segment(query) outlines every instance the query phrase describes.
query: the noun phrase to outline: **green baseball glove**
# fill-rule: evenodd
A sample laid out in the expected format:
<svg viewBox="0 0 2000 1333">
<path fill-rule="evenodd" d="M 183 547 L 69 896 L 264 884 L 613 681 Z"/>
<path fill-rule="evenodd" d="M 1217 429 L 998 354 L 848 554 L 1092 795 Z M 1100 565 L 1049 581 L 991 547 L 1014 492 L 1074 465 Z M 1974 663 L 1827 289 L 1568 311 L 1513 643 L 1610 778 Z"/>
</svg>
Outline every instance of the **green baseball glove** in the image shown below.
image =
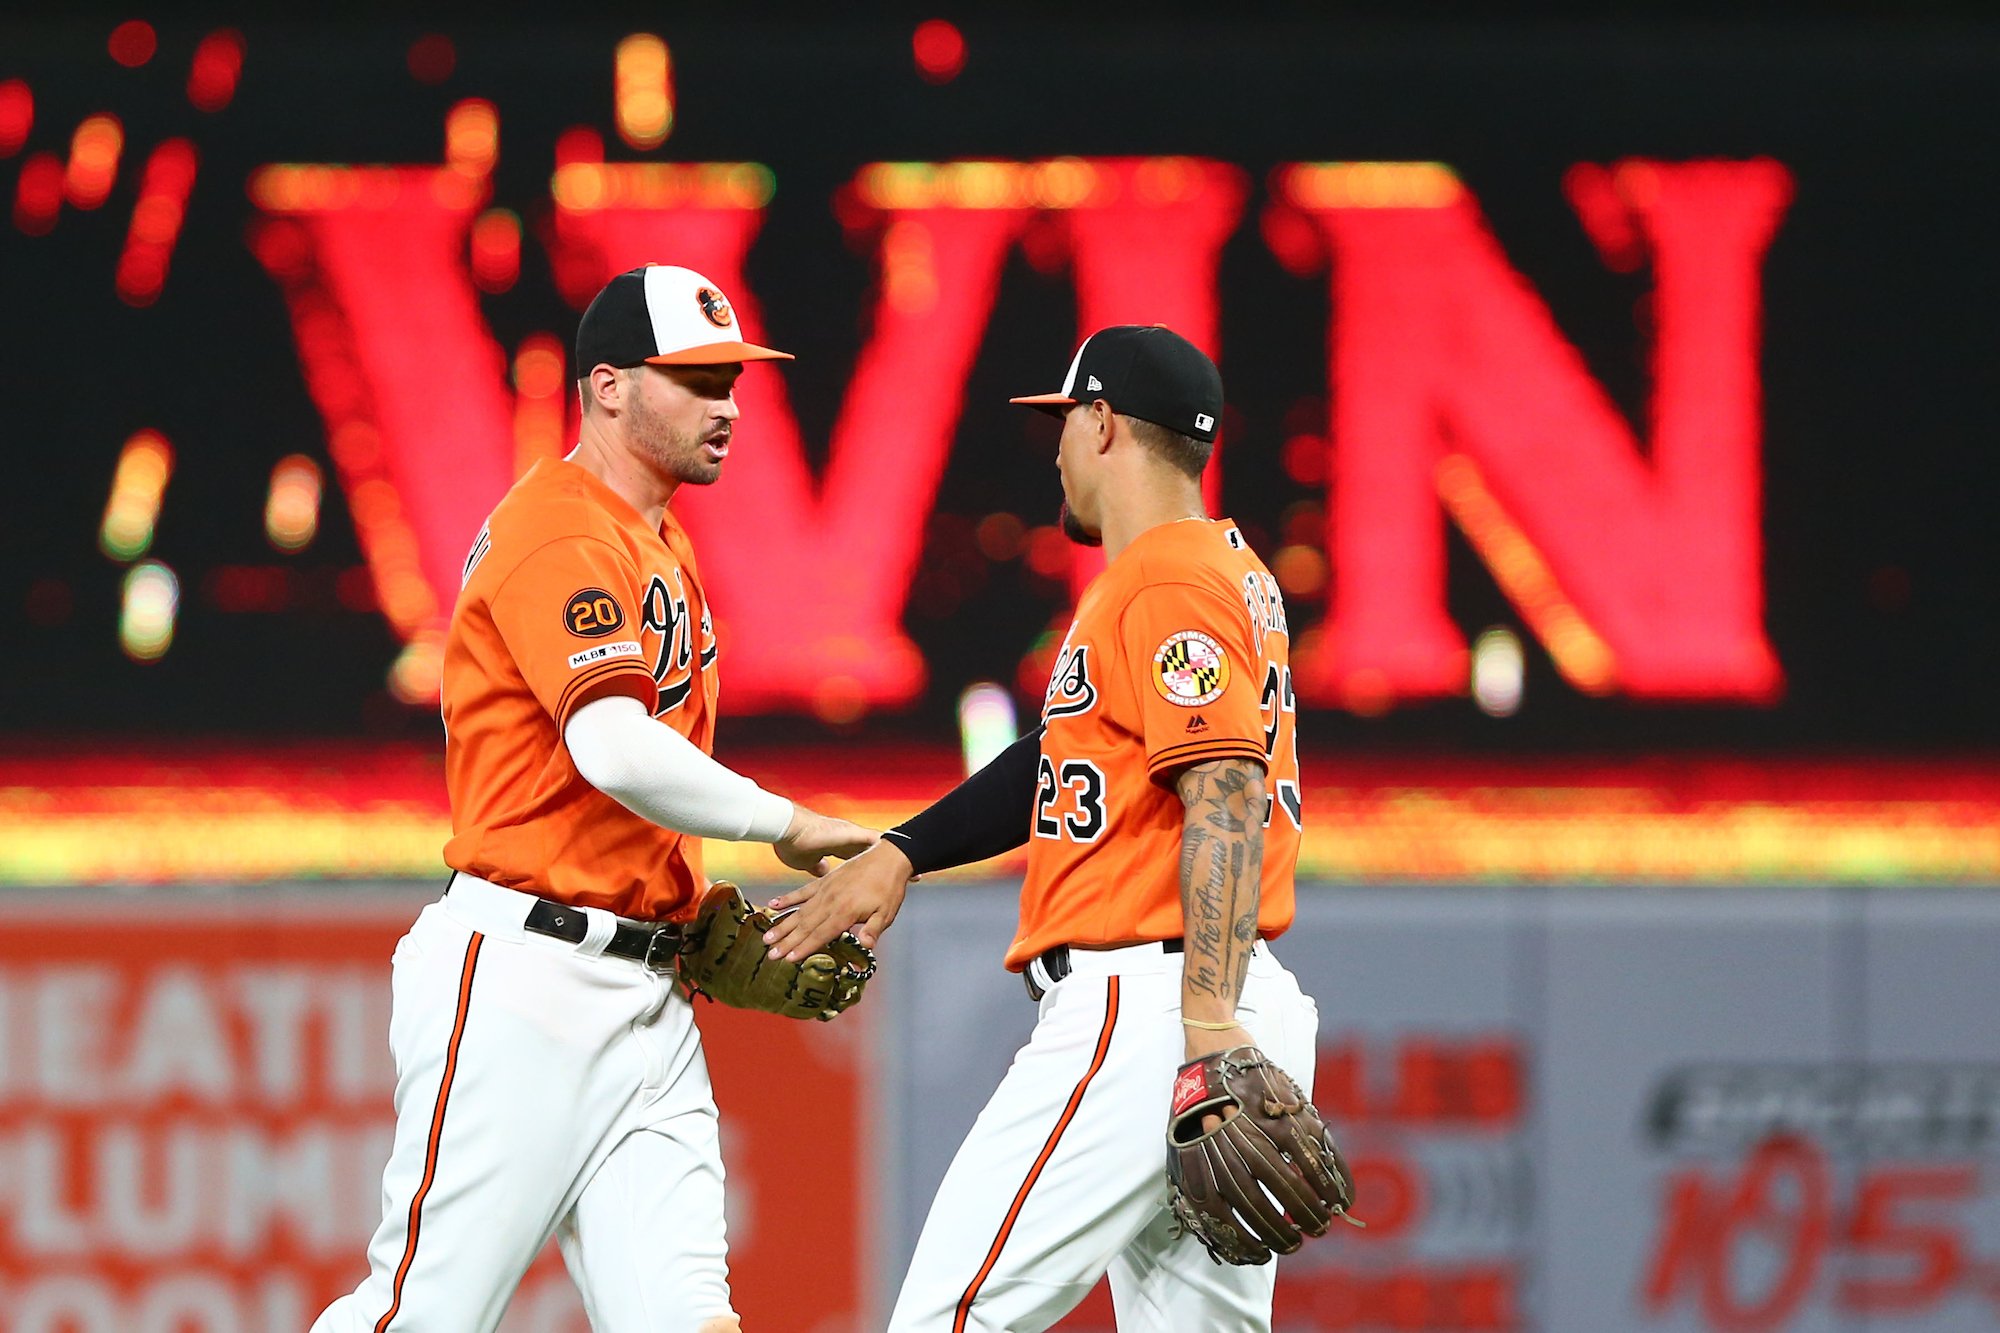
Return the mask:
<svg viewBox="0 0 2000 1333">
<path fill-rule="evenodd" d="M 689 997 L 699 994 L 728 1005 L 800 1019 L 830 1020 L 857 1002 L 876 967 L 873 953 L 845 932 L 799 963 L 770 959 L 762 937 L 779 919 L 762 908 L 753 908 L 734 884 L 719 880 L 707 891 L 685 936 L 676 965 L 678 980 Z"/>
</svg>

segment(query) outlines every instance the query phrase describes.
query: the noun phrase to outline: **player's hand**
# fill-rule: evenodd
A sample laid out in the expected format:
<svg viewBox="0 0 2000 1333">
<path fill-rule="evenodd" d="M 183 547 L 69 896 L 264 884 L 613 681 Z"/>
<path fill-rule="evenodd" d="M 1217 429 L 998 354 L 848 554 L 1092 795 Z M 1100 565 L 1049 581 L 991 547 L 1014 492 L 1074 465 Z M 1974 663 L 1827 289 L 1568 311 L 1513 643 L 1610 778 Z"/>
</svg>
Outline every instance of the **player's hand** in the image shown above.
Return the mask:
<svg viewBox="0 0 2000 1333">
<path fill-rule="evenodd" d="M 819 880 L 789 892 L 769 904 L 774 911 L 797 907 L 764 936 L 772 959 L 801 960 L 849 928 L 864 945 L 872 949 L 897 915 L 914 872 L 910 861 L 892 841 L 881 841 Z"/>
<path fill-rule="evenodd" d="M 1200 1060 L 1212 1054 L 1245 1046 L 1256 1046 L 1255 1038 L 1241 1026 L 1220 1030 L 1185 1028 L 1185 1063 Z M 1204 1133 L 1211 1132 L 1225 1121 L 1239 1113 L 1234 1105 L 1225 1105 L 1220 1115 L 1210 1114 L 1202 1116 L 1202 1129 Z"/>
<path fill-rule="evenodd" d="M 816 876 L 826 875 L 833 867 L 834 858 L 851 858 L 874 845 L 879 835 L 874 831 L 847 820 L 820 814 L 795 803 L 793 818 L 783 837 L 772 845 L 775 855 L 788 867 Z"/>
</svg>

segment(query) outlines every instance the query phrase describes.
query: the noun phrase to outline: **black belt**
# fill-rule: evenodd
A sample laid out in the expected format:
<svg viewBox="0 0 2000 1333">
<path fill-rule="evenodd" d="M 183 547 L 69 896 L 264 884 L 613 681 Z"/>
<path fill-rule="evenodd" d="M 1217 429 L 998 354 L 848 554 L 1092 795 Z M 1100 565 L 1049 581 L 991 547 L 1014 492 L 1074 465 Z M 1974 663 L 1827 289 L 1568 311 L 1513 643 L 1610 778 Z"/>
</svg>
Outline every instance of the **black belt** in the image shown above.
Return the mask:
<svg viewBox="0 0 2000 1333">
<path fill-rule="evenodd" d="M 1024 968 L 1022 973 L 1030 998 L 1038 1003 L 1047 992 L 1036 983 L 1031 968 L 1038 961 L 1053 984 L 1066 978 L 1072 971 L 1071 946 L 1058 944 L 1032 960 L 1029 968 Z M 1177 937 L 1158 942 L 1163 953 L 1179 954 L 1184 952 L 1184 938 Z"/>
<path fill-rule="evenodd" d="M 683 928 L 680 923 L 636 924 L 620 920 L 602 952 L 607 955 L 637 961 L 658 972 L 670 969 L 683 939 Z M 523 922 L 525 929 L 575 944 L 584 941 L 588 930 L 587 915 L 580 909 L 537 897 Z"/>
</svg>

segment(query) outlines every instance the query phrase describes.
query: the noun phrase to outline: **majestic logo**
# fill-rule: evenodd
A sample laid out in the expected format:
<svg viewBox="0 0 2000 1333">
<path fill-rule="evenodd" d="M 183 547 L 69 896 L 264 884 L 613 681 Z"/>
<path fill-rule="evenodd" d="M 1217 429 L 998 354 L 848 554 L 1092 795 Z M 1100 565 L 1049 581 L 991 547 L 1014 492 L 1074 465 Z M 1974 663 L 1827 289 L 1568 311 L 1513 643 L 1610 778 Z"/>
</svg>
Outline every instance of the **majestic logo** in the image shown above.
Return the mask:
<svg viewBox="0 0 2000 1333">
<path fill-rule="evenodd" d="M 720 292 L 705 286 L 697 289 L 695 295 L 703 314 L 711 323 L 719 328 L 729 328 L 733 323 L 733 313 L 730 305 Z"/>
<path fill-rule="evenodd" d="M 585 588 L 571 595 L 564 608 L 563 619 L 567 632 L 584 637 L 597 638 L 610 634 L 622 627 L 625 621 L 622 609 L 614 597 L 603 589 Z"/>
<path fill-rule="evenodd" d="M 1220 697 L 1228 685 L 1230 670 L 1226 655 L 1214 639 L 1198 631 L 1186 630 L 1168 636 L 1154 656 L 1154 682 L 1160 694 L 1171 703 L 1185 707 L 1196 707 L 1208 704 Z"/>
<path fill-rule="evenodd" d="M 1088 712 L 1097 702 L 1098 692 L 1090 677 L 1088 644 L 1071 648 L 1066 646 L 1058 657 L 1045 697 L 1044 721 L 1059 717 L 1079 715 Z"/>
<path fill-rule="evenodd" d="M 1202 714 L 1197 713 L 1188 720 L 1184 731 L 1190 735 L 1199 734 L 1208 730 L 1209 725 Z"/>
</svg>

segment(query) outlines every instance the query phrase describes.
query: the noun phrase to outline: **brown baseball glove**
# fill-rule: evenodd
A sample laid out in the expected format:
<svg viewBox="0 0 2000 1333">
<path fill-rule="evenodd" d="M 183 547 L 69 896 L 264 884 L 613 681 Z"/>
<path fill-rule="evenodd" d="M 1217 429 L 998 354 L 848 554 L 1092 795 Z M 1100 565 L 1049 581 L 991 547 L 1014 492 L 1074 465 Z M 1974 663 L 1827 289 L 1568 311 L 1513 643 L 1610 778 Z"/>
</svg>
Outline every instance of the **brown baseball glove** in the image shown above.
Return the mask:
<svg viewBox="0 0 2000 1333">
<path fill-rule="evenodd" d="M 875 969 L 874 955 L 850 934 L 842 934 L 799 962 L 769 959 L 763 937 L 778 919 L 763 908 L 752 908 L 736 885 L 720 880 L 710 888 L 684 938 L 676 965 L 678 980 L 689 997 L 701 994 L 728 1005 L 801 1019 L 829 1020 L 857 1002 Z"/>
<path fill-rule="evenodd" d="M 1171 1206 L 1179 1225 L 1200 1240 L 1216 1263 L 1261 1265 L 1277 1254 L 1299 1249 L 1305 1235 L 1322 1236 L 1337 1216 L 1361 1226 L 1346 1214 L 1353 1202 L 1352 1176 L 1321 1117 L 1294 1081 L 1255 1047 L 1245 1045 L 1184 1064 L 1176 1078 L 1167 1137 Z M 1239 1111 L 1209 1132 L 1201 1129 L 1204 1115 L 1220 1115 L 1231 1105 Z"/>
</svg>

